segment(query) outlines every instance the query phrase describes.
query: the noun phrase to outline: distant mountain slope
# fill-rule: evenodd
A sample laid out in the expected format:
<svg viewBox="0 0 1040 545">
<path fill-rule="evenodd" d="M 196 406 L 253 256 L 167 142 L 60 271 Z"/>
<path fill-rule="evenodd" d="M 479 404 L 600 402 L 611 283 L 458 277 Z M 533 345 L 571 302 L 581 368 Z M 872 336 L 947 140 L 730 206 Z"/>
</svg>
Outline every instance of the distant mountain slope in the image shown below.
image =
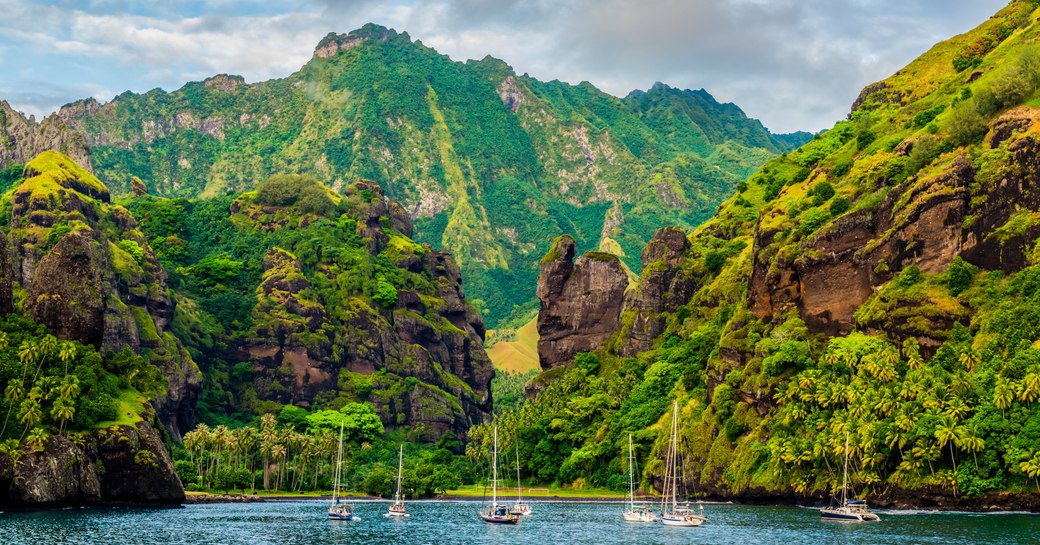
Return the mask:
<svg viewBox="0 0 1040 545">
<path fill-rule="evenodd" d="M 91 99 L 70 104 L 37 127 L 49 136 L 34 138 L 31 153 L 50 142 L 73 150 L 84 141 L 94 173 L 111 182 L 115 195 L 128 193 L 130 176 L 139 176 L 153 193 L 174 197 L 209 197 L 245 191 L 273 173 L 310 173 L 338 191 L 358 178 L 375 180 L 414 217 L 417 239 L 452 252 L 460 262 L 470 295 L 485 302 L 492 324 L 510 312 L 515 304 L 531 300 L 540 250 L 560 231 L 574 233 L 580 246 L 594 249 L 605 238 L 618 243 L 631 267 L 638 267 L 638 252 L 657 228 L 668 224 L 691 228 L 708 218 L 741 180 L 770 158 L 806 142 L 809 134 L 775 136 L 732 104 L 719 104 L 705 91 L 682 91 L 659 84 L 619 100 L 584 82 L 577 86 L 516 75 L 507 64 L 489 57 L 479 61 L 456 62 L 394 30 L 370 24 L 346 35 L 330 34 L 318 44 L 313 57 L 301 70 L 283 79 L 247 84 L 238 76 L 219 75 L 169 93 L 157 89 L 140 95 L 128 92 L 103 105 Z M 29 123 L 7 108 L 0 127 L 21 143 Z M 21 160 L 14 151 L 0 154 L 0 167 Z"/>
</svg>

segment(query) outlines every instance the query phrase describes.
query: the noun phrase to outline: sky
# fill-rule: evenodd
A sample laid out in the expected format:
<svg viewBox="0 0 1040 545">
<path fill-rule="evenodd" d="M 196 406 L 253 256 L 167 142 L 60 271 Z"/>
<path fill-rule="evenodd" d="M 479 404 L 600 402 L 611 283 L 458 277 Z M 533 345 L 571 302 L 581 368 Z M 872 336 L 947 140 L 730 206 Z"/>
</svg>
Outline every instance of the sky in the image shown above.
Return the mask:
<svg viewBox="0 0 1040 545">
<path fill-rule="evenodd" d="M 37 119 L 72 101 L 92 96 L 104 102 L 127 90 L 142 93 L 157 87 L 171 90 L 218 73 L 237 74 L 252 82 L 287 76 L 307 62 L 319 40 L 329 32 L 346 33 L 370 21 L 394 28 L 459 61 L 491 55 L 540 80 L 587 81 L 618 97 L 660 81 L 676 88 L 705 89 L 722 102 L 733 102 L 775 132 L 819 131 L 843 118 L 863 86 L 889 76 L 937 42 L 974 28 L 1007 4 L 1008 0 L 285 0 L 159 0 L 50 0 L 46 1 L 0 0 L 0 98 Z"/>
</svg>

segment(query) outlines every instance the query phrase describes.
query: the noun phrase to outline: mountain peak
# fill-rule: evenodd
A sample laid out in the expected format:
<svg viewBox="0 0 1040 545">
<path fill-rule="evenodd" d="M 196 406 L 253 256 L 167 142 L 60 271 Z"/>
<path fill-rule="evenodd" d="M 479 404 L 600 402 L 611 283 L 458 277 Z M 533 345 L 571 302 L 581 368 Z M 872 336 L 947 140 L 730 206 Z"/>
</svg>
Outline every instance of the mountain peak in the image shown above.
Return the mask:
<svg viewBox="0 0 1040 545">
<path fill-rule="evenodd" d="M 374 23 L 368 23 L 363 26 L 346 34 L 329 33 L 318 43 L 315 49 L 314 56 L 324 58 L 331 57 L 341 50 L 347 50 L 368 40 L 386 41 L 400 35 L 407 37 L 407 33 L 400 34 L 394 30 Z"/>
</svg>

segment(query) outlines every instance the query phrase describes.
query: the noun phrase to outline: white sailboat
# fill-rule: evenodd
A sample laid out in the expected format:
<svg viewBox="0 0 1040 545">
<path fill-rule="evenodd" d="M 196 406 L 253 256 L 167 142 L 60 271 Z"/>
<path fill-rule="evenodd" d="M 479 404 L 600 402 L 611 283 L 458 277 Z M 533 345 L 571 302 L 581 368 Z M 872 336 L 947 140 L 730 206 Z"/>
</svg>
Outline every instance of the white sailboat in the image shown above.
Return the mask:
<svg viewBox="0 0 1040 545">
<path fill-rule="evenodd" d="M 622 513 L 623 519 L 627 522 L 656 522 L 657 518 L 650 507 L 643 503 L 636 503 L 634 494 L 635 490 L 634 478 L 635 472 L 635 465 L 632 442 L 632 437 L 629 433 L 629 493 L 626 508 Z"/>
<path fill-rule="evenodd" d="M 341 422 L 341 428 L 339 438 L 339 443 L 336 468 L 334 478 L 334 486 L 332 502 L 328 510 L 328 516 L 330 520 L 351 521 L 361 520 L 354 512 L 354 504 L 342 502 L 340 495 L 340 484 L 342 473 L 343 439 L 343 422 Z"/>
<path fill-rule="evenodd" d="M 494 445 L 492 455 L 492 477 L 491 481 L 493 497 L 491 507 L 478 513 L 485 522 L 495 524 L 518 524 L 521 516 L 510 513 L 506 505 L 499 505 L 497 502 L 497 485 L 498 481 L 497 466 L 498 443 L 496 426 L 494 429 Z"/>
<path fill-rule="evenodd" d="M 840 505 L 836 507 L 831 506 L 820 510 L 821 514 L 821 520 L 844 522 L 880 522 L 880 516 L 870 511 L 865 500 L 853 499 L 848 499 L 848 487 L 847 480 L 849 445 L 849 433 L 846 437 L 844 469 Z"/>
<path fill-rule="evenodd" d="M 396 486 L 393 503 L 389 508 L 388 512 L 383 515 L 386 517 L 395 517 L 402 518 L 411 516 L 406 512 L 403 500 L 402 487 L 403 465 L 403 445 L 401 445 L 399 452 L 399 463 L 398 472 L 396 480 Z"/>
<path fill-rule="evenodd" d="M 687 501 L 680 502 L 678 498 L 678 488 L 683 479 L 679 469 L 678 436 L 678 404 L 676 400 L 673 406 L 673 420 L 669 447 L 666 457 L 666 469 L 660 519 L 662 523 L 669 526 L 692 527 L 699 526 L 705 522 L 706 518 L 693 512 Z"/>
<path fill-rule="evenodd" d="M 517 499 L 510 511 L 511 514 L 522 516 L 529 516 L 533 513 L 530 505 L 522 500 L 521 489 L 519 453 L 519 444 L 517 441 L 516 450 L 517 487 Z"/>
</svg>

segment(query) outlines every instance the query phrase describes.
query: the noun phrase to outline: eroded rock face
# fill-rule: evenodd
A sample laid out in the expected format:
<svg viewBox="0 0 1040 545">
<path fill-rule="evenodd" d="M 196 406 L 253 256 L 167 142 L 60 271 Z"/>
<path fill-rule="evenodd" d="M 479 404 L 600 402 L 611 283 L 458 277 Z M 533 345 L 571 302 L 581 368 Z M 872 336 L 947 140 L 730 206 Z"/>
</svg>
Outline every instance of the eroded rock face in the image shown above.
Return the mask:
<svg viewBox="0 0 1040 545">
<path fill-rule="evenodd" d="M 53 436 L 44 440 L 39 450 L 30 449 L 15 462 L 9 455 L 0 455 L 0 507 L 45 507 L 113 503 L 136 504 L 180 504 L 185 500 L 184 490 L 173 468 L 173 464 L 157 432 L 147 423 L 142 421 L 135 426 L 116 426 L 91 432 L 83 441 L 73 442 L 63 436 Z"/>
<path fill-rule="evenodd" d="M 100 348 L 104 333 L 105 299 L 102 280 L 102 259 L 96 242 L 83 232 L 69 232 L 40 260 L 24 304 L 35 321 L 47 325 L 56 336 L 62 339 L 74 339 Z"/>
<path fill-rule="evenodd" d="M 28 118 L 11 108 L 7 101 L 0 101 L 0 170 L 14 164 L 24 164 L 46 150 L 58 150 L 68 155 L 90 171 L 91 163 L 85 135 L 69 126 L 64 117 L 51 114 L 38 123 L 33 118 Z"/>
<path fill-rule="evenodd" d="M 682 268 L 683 259 L 690 245 L 685 233 L 679 229 L 667 228 L 657 231 L 641 254 L 643 274 L 637 286 L 628 292 L 625 298 L 624 313 L 633 312 L 632 323 L 623 342 L 619 348 L 619 353 L 626 357 L 633 356 L 652 347 L 654 340 L 664 331 L 665 321 L 664 312 L 672 311 L 687 301 L 692 295 L 697 283 L 691 271 Z"/>
<path fill-rule="evenodd" d="M 1020 232 L 1013 230 L 997 233 L 1018 210 L 1036 210 L 1040 204 L 1040 138 L 1026 132 L 1040 117 L 1037 110 L 1019 107 L 996 121 L 988 143 L 995 148 L 1005 143 L 1012 166 L 998 180 L 980 181 L 968 157 L 957 157 L 940 174 L 924 179 L 913 178 L 895 189 L 876 207 L 852 212 L 802 243 L 798 259 L 792 262 L 771 255 L 772 232 L 759 230 L 755 237 L 756 252 L 748 293 L 749 308 L 760 318 L 768 319 L 795 308 L 812 331 L 836 335 L 846 334 L 857 326 L 854 312 L 882 285 L 913 264 L 928 273 L 942 273 L 957 256 L 988 270 L 1016 271 L 1028 265 L 1029 242 L 1040 236 L 1040 226 L 1027 222 Z M 896 338 L 916 337 L 925 345 L 937 345 L 942 339 L 928 339 L 927 332 L 910 330 L 888 331 Z M 925 329 L 946 331 L 951 323 Z"/>
<path fill-rule="evenodd" d="M 127 348 L 142 355 L 162 370 L 170 388 L 153 401 L 160 417 L 174 438 L 179 439 L 181 429 L 190 429 L 194 423 L 194 403 L 201 384 L 201 374 L 185 347 L 167 331 L 175 309 L 166 289 L 166 274 L 129 210 L 110 203 L 109 191 L 98 179 L 64 155 L 50 150 L 29 162 L 23 171 L 24 180 L 12 197 L 10 253 L 0 250 L 4 257 L 13 257 L 13 263 L 0 258 L 0 314 L 5 308 L 5 286 L 12 278 L 29 292 L 23 304 L 35 321 L 47 325 L 57 337 L 93 345 L 103 353 Z"/>
<path fill-rule="evenodd" d="M 557 240 L 541 265 L 537 294 L 541 304 L 538 320 L 539 341 L 538 346 L 540 365 L 546 370 L 570 363 L 577 353 L 594 351 L 602 347 L 618 327 L 626 289 L 628 285 L 628 277 L 619 259 L 614 255 L 598 252 L 590 252 L 574 260 L 576 251 L 574 239 L 565 234 Z"/>
<path fill-rule="evenodd" d="M 263 280 L 257 291 L 258 303 L 254 311 L 254 338 L 243 345 L 241 357 L 252 361 L 257 394 L 262 398 L 309 408 L 319 394 L 338 391 L 345 371 L 369 377 L 372 391 L 400 392 L 389 396 L 374 395 L 364 400 L 372 404 L 388 429 L 406 423 L 426 430 L 426 439 L 435 440 L 447 431 L 463 437 L 471 426 L 488 420 L 491 410 L 490 383 L 494 369 L 482 346 L 485 329 L 481 315 L 465 302 L 459 269 L 449 254 L 428 249 L 414 268 L 429 274 L 438 290 L 429 298 L 405 289 L 398 292 L 398 303 L 391 309 L 376 309 L 360 303 L 344 310 L 350 317 L 348 324 L 334 324 L 321 301 L 314 298 L 296 256 L 276 247 L 265 255 Z M 380 202 L 376 205 L 387 214 L 393 213 Z M 403 377 L 408 387 L 394 386 Z M 389 374 L 376 374 L 377 369 Z"/>
</svg>

